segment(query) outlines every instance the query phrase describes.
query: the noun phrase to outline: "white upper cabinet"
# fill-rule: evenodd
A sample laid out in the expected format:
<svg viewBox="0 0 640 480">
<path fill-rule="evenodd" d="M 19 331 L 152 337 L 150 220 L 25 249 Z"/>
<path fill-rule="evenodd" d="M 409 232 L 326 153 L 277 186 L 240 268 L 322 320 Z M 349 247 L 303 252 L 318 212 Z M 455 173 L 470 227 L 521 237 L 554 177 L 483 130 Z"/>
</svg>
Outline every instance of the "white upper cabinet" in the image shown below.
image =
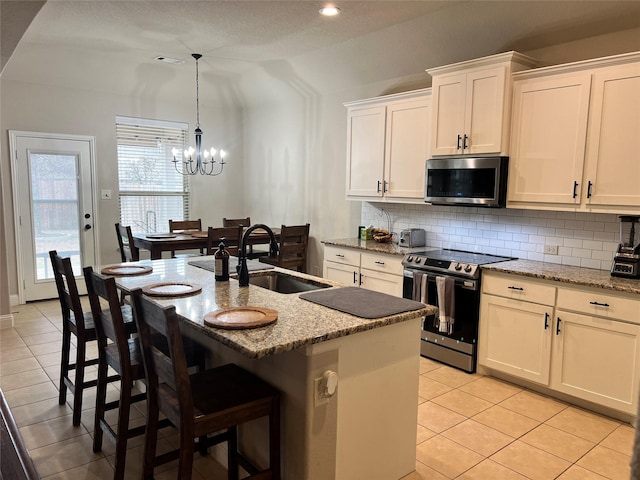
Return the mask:
<svg viewBox="0 0 640 480">
<path fill-rule="evenodd" d="M 348 109 L 347 142 L 347 159 L 346 186 L 347 198 L 369 200 L 374 199 L 385 202 L 424 202 L 424 186 L 425 162 L 429 155 L 429 141 L 431 114 L 431 88 L 415 91 L 354 102 L 345 103 Z"/>
<path fill-rule="evenodd" d="M 508 195 L 508 207 L 613 213 L 640 213 L 640 149 L 634 147 L 634 142 L 640 133 L 640 53 L 634 53 L 523 72 L 514 76 L 514 93 Z"/>
<path fill-rule="evenodd" d="M 640 134 L 640 59 L 633 64 L 613 66 L 595 71 L 593 75 L 593 83 L 589 130 L 585 164 L 587 169 L 585 177 L 587 186 L 586 199 L 588 206 L 613 206 L 617 205 L 636 206 L 636 211 L 640 211 L 640 149 L 636 147 Z"/>
<path fill-rule="evenodd" d="M 509 127 L 511 96 L 511 73 L 535 66 L 535 60 L 514 52 L 509 52 L 428 70 L 433 79 L 432 87 L 433 95 L 433 110 L 431 130 L 431 156 L 474 154 L 496 154 L 507 155 L 509 144 Z"/>
</svg>

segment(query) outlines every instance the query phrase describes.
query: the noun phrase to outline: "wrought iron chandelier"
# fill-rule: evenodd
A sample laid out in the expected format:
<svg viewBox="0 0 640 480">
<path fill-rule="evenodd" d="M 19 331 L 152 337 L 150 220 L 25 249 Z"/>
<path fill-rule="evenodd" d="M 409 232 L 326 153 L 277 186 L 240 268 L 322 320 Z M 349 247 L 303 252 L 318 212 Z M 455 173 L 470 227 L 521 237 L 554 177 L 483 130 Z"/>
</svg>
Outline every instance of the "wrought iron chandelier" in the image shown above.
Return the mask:
<svg viewBox="0 0 640 480">
<path fill-rule="evenodd" d="M 213 146 L 210 150 L 202 150 L 202 130 L 200 129 L 199 112 L 199 66 L 198 62 L 202 55 L 193 53 L 192 56 L 195 60 L 196 68 L 196 117 L 195 140 L 195 148 L 190 146 L 182 152 L 176 148 L 172 149 L 174 167 L 181 175 L 194 175 L 198 174 L 212 176 L 216 176 L 222 173 L 225 163 L 226 152 L 222 150 L 217 151 Z"/>
</svg>

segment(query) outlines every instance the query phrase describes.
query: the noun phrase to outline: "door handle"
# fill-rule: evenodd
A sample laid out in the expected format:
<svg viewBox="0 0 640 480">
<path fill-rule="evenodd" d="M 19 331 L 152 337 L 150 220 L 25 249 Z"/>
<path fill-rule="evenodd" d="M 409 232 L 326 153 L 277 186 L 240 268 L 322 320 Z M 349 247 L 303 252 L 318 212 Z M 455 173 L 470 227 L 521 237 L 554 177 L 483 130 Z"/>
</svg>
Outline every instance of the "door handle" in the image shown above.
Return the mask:
<svg viewBox="0 0 640 480">
<path fill-rule="evenodd" d="M 84 229 L 85 230 L 89 230 L 93 227 L 91 225 L 87 224 L 85 224 Z"/>
<path fill-rule="evenodd" d="M 547 312 L 545 312 L 544 328 L 545 330 L 548 329 L 549 326 L 548 321 L 549 317 L 549 313 Z"/>
<path fill-rule="evenodd" d="M 557 324 L 556 331 L 556 335 L 559 335 L 560 333 L 560 328 L 561 318 L 559 317 L 557 317 Z"/>
<path fill-rule="evenodd" d="M 573 196 L 574 200 L 577 196 L 577 189 L 578 185 L 579 185 L 577 181 L 574 181 L 573 194 L 572 198 Z"/>
</svg>

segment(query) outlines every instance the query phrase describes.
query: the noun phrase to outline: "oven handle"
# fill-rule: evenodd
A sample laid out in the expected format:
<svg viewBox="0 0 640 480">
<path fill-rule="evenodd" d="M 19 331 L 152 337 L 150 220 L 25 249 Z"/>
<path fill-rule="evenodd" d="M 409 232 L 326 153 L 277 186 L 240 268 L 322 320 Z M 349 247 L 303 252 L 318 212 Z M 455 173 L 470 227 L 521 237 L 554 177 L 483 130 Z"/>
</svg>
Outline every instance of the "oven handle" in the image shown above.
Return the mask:
<svg viewBox="0 0 640 480">
<path fill-rule="evenodd" d="M 469 290 L 478 290 L 478 281 L 474 279 L 467 279 L 449 275 L 437 273 L 437 274 L 421 271 L 423 270 L 411 269 L 404 269 L 403 276 L 410 278 L 413 280 L 414 272 L 421 272 L 427 277 L 427 281 L 431 281 L 435 282 L 436 277 L 453 278 L 455 282 L 455 286 L 463 288 Z"/>
</svg>

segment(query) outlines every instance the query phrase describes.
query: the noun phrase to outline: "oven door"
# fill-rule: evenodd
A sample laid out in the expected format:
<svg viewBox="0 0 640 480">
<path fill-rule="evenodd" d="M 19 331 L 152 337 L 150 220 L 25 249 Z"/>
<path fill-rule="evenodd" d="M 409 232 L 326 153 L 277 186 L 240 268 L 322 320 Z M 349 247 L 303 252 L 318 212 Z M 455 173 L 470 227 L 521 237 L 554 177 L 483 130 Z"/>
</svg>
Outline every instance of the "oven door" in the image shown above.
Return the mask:
<svg viewBox="0 0 640 480">
<path fill-rule="evenodd" d="M 478 280 L 421 271 L 427 278 L 427 303 L 437 306 L 438 302 L 436 279 L 439 276 L 453 278 L 455 282 L 455 309 L 453 330 L 451 334 L 445 334 L 438 331 L 439 320 L 437 315 L 426 316 L 423 323 L 423 330 L 457 341 L 473 344 L 477 344 L 480 295 Z M 413 295 L 414 269 L 404 269 L 403 297 L 411 299 Z"/>
</svg>

